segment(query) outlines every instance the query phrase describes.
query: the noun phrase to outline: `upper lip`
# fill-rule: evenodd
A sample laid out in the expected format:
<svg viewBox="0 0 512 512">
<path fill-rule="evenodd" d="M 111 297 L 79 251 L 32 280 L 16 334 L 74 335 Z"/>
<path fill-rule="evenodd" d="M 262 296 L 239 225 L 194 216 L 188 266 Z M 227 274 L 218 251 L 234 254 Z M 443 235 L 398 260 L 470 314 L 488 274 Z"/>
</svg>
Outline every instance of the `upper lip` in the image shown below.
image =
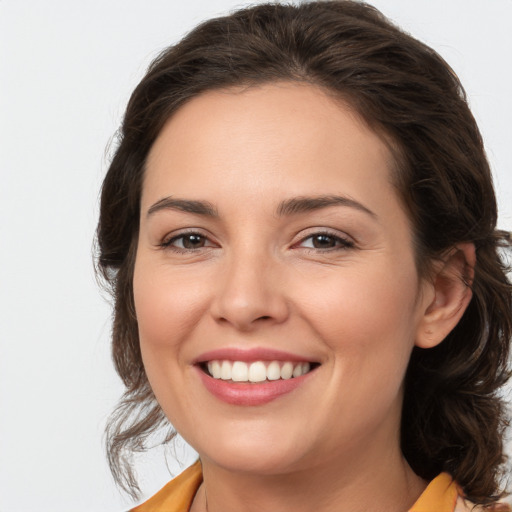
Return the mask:
<svg viewBox="0 0 512 512">
<path fill-rule="evenodd" d="M 258 348 L 224 348 L 213 350 L 203 353 L 193 360 L 193 364 L 199 364 L 214 360 L 224 360 L 249 362 L 260 361 L 279 361 L 302 362 L 317 362 L 310 358 L 301 355 L 269 348 L 260 347 Z"/>
</svg>

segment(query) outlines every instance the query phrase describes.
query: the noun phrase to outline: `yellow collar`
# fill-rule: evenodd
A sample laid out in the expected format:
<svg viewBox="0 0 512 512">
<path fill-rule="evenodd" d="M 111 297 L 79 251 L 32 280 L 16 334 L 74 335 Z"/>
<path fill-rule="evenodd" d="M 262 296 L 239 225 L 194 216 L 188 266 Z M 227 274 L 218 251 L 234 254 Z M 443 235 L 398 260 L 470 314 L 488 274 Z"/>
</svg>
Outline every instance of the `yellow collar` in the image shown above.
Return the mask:
<svg viewBox="0 0 512 512">
<path fill-rule="evenodd" d="M 132 509 L 132 512 L 188 512 L 198 488 L 202 482 L 202 473 L 200 461 L 198 461 L 172 480 L 150 499 Z M 432 481 L 409 511 L 410 512 L 464 512 L 472 510 L 471 506 L 461 498 L 458 487 L 450 475 L 446 473 L 442 473 Z M 498 508 L 494 510 L 511 510 Z"/>
<path fill-rule="evenodd" d="M 442 473 L 433 480 L 430 483 L 422 494 L 410 510 L 409 512 L 453 512 L 458 498 L 458 492 L 457 485 L 449 474 Z"/>
<path fill-rule="evenodd" d="M 198 461 L 167 484 L 156 494 L 151 498 L 140 505 L 133 508 L 131 512 L 188 512 L 198 488 L 202 481 L 202 472 L 200 462 Z"/>
</svg>

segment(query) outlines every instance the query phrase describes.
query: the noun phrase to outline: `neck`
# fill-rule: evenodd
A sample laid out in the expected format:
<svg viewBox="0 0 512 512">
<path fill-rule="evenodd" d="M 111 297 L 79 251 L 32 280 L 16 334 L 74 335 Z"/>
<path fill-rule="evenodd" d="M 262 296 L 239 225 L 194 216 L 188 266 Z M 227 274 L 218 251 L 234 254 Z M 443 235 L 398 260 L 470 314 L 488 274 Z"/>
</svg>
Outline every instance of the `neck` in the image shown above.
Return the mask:
<svg viewBox="0 0 512 512">
<path fill-rule="evenodd" d="M 358 449 L 351 453 L 337 454 L 328 460 L 323 460 L 321 464 L 311 465 L 307 468 L 280 474 L 259 474 L 243 473 L 223 468 L 206 458 L 202 459 L 204 481 L 195 499 L 191 512 L 260 512 L 267 509 L 276 512 L 349 512 L 406 512 L 414 503 L 426 486 L 425 482 L 414 473 L 402 456 L 397 442 L 387 445 L 375 439 L 374 446 L 366 446 L 364 451 Z"/>
</svg>

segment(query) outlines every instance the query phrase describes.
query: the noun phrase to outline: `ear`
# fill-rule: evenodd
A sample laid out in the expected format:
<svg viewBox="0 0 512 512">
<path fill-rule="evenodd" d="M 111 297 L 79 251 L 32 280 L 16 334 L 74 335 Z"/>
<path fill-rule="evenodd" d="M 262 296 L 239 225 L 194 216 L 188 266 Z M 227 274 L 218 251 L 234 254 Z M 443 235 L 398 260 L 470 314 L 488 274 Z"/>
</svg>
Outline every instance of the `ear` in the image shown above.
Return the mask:
<svg viewBox="0 0 512 512">
<path fill-rule="evenodd" d="M 423 315 L 418 326 L 415 345 L 422 348 L 431 348 L 441 343 L 457 324 L 463 315 L 472 298 L 471 286 L 473 281 L 476 259 L 475 248 L 472 243 L 466 243 L 455 246 L 435 267 L 430 283 L 431 293 L 425 295 L 427 302 L 423 307 Z"/>
</svg>

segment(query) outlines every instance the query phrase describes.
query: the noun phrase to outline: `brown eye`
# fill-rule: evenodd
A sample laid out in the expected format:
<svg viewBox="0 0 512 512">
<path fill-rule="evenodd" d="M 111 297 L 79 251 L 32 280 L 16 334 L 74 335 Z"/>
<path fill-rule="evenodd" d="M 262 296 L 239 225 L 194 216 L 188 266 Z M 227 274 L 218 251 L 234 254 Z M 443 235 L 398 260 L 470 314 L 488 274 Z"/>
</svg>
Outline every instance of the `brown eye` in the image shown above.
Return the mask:
<svg viewBox="0 0 512 512">
<path fill-rule="evenodd" d="M 200 249 L 211 245 L 208 241 L 207 237 L 197 233 L 186 233 L 172 238 L 166 242 L 162 243 L 162 247 L 166 248 L 175 249 L 181 251 Z"/>
<path fill-rule="evenodd" d="M 203 236 L 195 234 L 189 234 L 181 236 L 182 244 L 183 248 L 188 249 L 195 249 L 199 248 L 204 247 L 205 243 L 205 239 Z"/>
<path fill-rule="evenodd" d="M 332 248 L 336 246 L 336 240 L 334 237 L 322 234 L 321 234 L 311 237 L 312 242 L 312 246 L 319 249 Z"/>
<path fill-rule="evenodd" d="M 317 233 L 304 238 L 301 243 L 300 246 L 305 248 L 321 250 L 338 249 L 342 250 L 354 247 L 354 243 L 349 240 L 336 235 L 332 235 L 328 233 Z"/>
</svg>

